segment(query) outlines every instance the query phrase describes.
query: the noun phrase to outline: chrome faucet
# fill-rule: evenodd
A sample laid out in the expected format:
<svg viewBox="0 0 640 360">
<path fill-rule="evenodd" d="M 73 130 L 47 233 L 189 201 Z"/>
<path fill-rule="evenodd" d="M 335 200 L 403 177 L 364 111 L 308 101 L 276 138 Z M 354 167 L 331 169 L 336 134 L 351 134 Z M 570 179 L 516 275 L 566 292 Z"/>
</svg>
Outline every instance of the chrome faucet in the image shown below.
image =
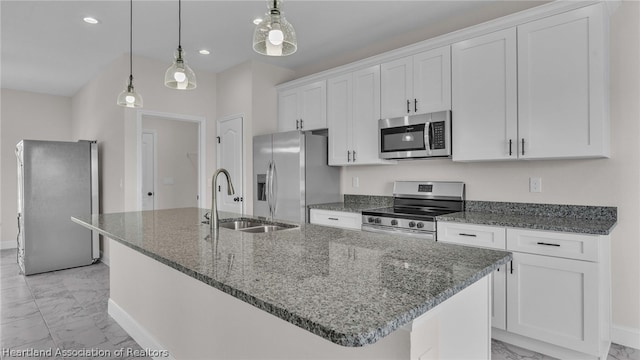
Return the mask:
<svg viewBox="0 0 640 360">
<path fill-rule="evenodd" d="M 219 222 L 217 209 L 216 194 L 216 186 L 217 178 L 220 173 L 224 173 L 226 177 L 227 181 L 228 195 L 233 195 L 235 192 L 232 184 L 230 175 L 228 171 L 224 168 L 220 168 L 213 174 L 212 181 L 212 204 L 210 222 L 210 228 L 212 232 L 217 231 L 219 227 Z"/>
</svg>

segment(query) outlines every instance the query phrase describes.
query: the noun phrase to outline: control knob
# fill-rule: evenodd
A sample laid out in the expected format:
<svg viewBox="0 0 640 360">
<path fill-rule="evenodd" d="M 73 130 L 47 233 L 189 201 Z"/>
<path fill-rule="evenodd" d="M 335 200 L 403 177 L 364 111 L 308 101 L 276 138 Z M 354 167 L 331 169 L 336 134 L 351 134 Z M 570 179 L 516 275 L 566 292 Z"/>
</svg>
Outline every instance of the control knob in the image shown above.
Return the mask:
<svg viewBox="0 0 640 360">
<path fill-rule="evenodd" d="M 382 220 L 379 218 L 375 218 L 375 222 L 376 224 L 380 224 Z"/>
<path fill-rule="evenodd" d="M 417 228 L 423 228 L 424 226 L 425 225 L 421 222 L 418 222 L 417 224 Z"/>
<path fill-rule="evenodd" d="M 394 219 L 394 220 L 391 221 L 391 225 L 398 225 L 398 221 Z"/>
<path fill-rule="evenodd" d="M 408 224 L 409 227 L 412 228 L 416 226 L 414 225 L 416 225 L 414 221 L 410 221 Z"/>
<path fill-rule="evenodd" d="M 367 221 L 369 222 L 367 223 L 373 223 L 374 222 L 374 218 L 372 217 L 368 217 Z"/>
</svg>

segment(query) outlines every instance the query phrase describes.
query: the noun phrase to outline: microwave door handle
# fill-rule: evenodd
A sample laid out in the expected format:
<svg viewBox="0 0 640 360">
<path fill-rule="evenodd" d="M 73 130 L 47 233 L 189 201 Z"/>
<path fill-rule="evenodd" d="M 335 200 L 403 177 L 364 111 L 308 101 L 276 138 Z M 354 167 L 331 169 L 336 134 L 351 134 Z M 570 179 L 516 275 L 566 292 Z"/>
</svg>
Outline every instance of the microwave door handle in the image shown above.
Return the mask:
<svg viewBox="0 0 640 360">
<path fill-rule="evenodd" d="M 424 131 L 424 135 L 425 151 L 426 149 L 428 155 L 431 155 L 430 132 L 431 134 L 431 123 L 426 121 Z"/>
</svg>

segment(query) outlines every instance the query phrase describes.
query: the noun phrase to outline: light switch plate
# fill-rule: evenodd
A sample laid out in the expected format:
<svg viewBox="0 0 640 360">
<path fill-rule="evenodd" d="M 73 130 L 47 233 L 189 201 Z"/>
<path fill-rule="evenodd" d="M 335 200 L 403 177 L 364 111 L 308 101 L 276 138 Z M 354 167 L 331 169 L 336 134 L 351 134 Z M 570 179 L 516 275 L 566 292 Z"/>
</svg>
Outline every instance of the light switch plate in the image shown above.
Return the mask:
<svg viewBox="0 0 640 360">
<path fill-rule="evenodd" d="M 359 186 L 359 179 L 356 175 L 355 177 L 352 177 L 352 187 L 354 188 L 358 188 Z"/>
</svg>

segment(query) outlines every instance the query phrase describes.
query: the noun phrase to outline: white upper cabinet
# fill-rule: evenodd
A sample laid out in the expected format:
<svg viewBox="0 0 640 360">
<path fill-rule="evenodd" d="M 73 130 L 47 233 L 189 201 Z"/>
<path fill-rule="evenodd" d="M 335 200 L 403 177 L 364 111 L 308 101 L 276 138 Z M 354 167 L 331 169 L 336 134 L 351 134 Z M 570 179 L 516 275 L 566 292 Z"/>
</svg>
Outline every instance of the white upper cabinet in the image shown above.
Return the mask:
<svg viewBox="0 0 640 360">
<path fill-rule="evenodd" d="M 609 125 L 605 86 L 608 69 L 606 65 L 603 16 L 598 4 L 524 24 L 518 27 L 518 117 L 520 138 L 525 140 L 524 148 L 520 152 L 520 158 L 565 158 L 600 157 L 609 155 Z"/>
<path fill-rule="evenodd" d="M 458 161 L 508 159 L 517 157 L 517 127 L 516 28 L 511 28 L 456 43 L 452 47 L 452 135 L 453 139 L 452 160 Z"/>
<path fill-rule="evenodd" d="M 326 81 L 323 80 L 291 89 L 279 92 L 278 111 L 278 131 L 282 132 L 294 130 L 311 130 L 327 128 L 326 113 Z"/>
<path fill-rule="evenodd" d="M 608 72 L 606 57 L 605 28 L 601 3 L 533 21 L 511 28 L 452 44 L 452 93 L 453 161 L 605 157 L 609 156 L 609 125 L 606 80 Z"/>
<path fill-rule="evenodd" d="M 385 161 L 378 158 L 378 121 L 380 117 L 380 66 L 376 65 L 371 67 L 329 79 L 327 86 L 327 120 L 329 131 L 329 165 L 355 165 L 396 163 L 393 161 Z"/>
<path fill-rule="evenodd" d="M 438 48 L 381 64 L 382 95 L 381 108 L 381 118 L 387 118 L 397 117 L 414 114 L 420 114 L 451 109 L 451 69 L 450 46 Z"/>
</svg>

